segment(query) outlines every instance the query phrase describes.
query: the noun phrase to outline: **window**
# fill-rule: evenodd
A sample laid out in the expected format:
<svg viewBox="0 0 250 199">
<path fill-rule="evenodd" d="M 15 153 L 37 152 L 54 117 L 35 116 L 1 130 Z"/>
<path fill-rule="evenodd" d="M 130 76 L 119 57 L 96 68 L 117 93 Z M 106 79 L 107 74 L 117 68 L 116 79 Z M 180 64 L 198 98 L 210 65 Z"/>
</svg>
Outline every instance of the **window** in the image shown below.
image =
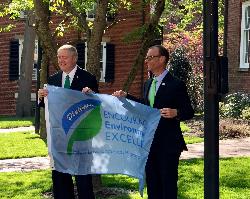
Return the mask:
<svg viewBox="0 0 250 199">
<path fill-rule="evenodd" d="M 9 79 L 10 81 L 14 81 L 19 79 L 19 40 L 15 39 L 14 39 L 10 41 L 10 45 L 9 62 Z"/>
<path fill-rule="evenodd" d="M 248 69 L 249 67 L 249 51 L 250 33 L 250 1 L 242 3 L 242 12 L 241 29 L 241 37 L 240 54 L 240 69 Z"/>
<path fill-rule="evenodd" d="M 28 16 L 27 11 L 20 11 L 20 17 L 19 15 L 20 19 L 26 19 Z"/>
<path fill-rule="evenodd" d="M 106 43 L 103 43 L 102 41 L 100 52 L 100 70 L 101 74 L 100 81 L 104 82 L 105 81 L 104 79 L 105 75 L 105 71 L 106 63 L 105 65 L 106 61 Z"/>
<path fill-rule="evenodd" d="M 100 82 L 112 82 L 114 79 L 114 69 L 115 59 L 114 61 L 115 55 L 115 49 L 113 44 L 103 42 L 101 43 L 100 58 L 100 74 L 101 72 Z M 87 44 L 86 42 L 84 43 L 80 43 L 76 46 L 78 53 L 78 60 L 77 64 L 81 67 L 85 69 L 86 68 L 87 56 Z"/>
<path fill-rule="evenodd" d="M 90 21 L 94 21 L 95 17 L 96 8 L 96 4 L 92 4 L 94 5 L 88 10 L 87 11 L 86 13 L 87 17 L 86 19 Z"/>
<path fill-rule="evenodd" d="M 87 14 L 86 20 L 90 21 L 94 21 L 95 17 L 96 9 L 96 3 L 95 3 L 91 6 L 90 7 L 86 12 L 86 16 Z M 111 22 L 113 22 L 115 17 L 115 13 L 112 13 L 109 9 L 109 7 L 106 15 L 106 21 Z"/>
</svg>

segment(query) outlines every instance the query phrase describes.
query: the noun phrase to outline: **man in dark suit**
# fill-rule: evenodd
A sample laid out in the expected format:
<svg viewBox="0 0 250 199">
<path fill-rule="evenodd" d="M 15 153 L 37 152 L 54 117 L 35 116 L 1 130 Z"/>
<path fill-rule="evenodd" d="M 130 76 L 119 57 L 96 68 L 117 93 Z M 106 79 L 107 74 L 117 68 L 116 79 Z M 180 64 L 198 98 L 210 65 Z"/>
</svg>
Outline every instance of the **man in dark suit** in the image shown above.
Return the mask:
<svg viewBox="0 0 250 199">
<path fill-rule="evenodd" d="M 77 51 L 75 47 L 71 45 L 63 45 L 58 49 L 57 53 L 58 59 L 58 63 L 61 70 L 48 78 L 48 84 L 60 87 L 62 87 L 85 92 L 91 91 L 98 92 L 98 85 L 95 76 L 77 66 L 77 60 L 78 56 Z M 55 170 L 52 170 L 53 192 L 55 199 L 74 199 L 74 187 L 72 177 L 70 174 L 59 172 Z M 94 199 L 95 197 L 93 192 L 92 177 L 91 175 L 75 175 L 75 181 L 77 186 L 78 196 L 79 199 Z M 39 105 L 44 107 L 43 97 L 45 97 L 49 94 L 46 88 L 44 89 L 39 89 L 38 94 L 39 98 L 41 101 Z"/>
<path fill-rule="evenodd" d="M 143 99 L 139 100 L 145 104 L 161 110 L 161 118 L 154 136 L 146 166 L 146 181 L 147 185 L 148 199 L 177 199 L 177 190 L 178 172 L 179 158 L 182 151 L 187 149 L 180 127 L 180 121 L 190 119 L 193 117 L 194 113 L 187 91 L 185 84 L 180 80 L 172 76 L 166 68 L 169 58 L 169 53 L 167 49 L 160 45 L 149 47 L 145 61 L 149 71 L 153 74 L 154 77 L 147 80 L 144 87 Z M 121 90 L 113 93 L 114 96 L 121 97 L 126 97 L 135 100 L 137 99 Z"/>
</svg>

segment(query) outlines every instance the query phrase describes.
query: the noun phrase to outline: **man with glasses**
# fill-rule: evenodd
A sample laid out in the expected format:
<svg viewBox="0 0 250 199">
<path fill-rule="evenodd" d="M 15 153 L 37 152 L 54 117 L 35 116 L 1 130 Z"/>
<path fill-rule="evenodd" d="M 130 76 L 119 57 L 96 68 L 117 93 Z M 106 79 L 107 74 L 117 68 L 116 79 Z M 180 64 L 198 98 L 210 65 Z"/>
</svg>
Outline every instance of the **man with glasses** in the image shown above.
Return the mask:
<svg viewBox="0 0 250 199">
<path fill-rule="evenodd" d="M 149 71 L 153 74 L 153 78 L 148 79 L 145 84 L 144 87 L 143 99 L 139 100 L 122 90 L 114 92 L 113 95 L 119 97 L 126 97 L 133 100 L 141 102 L 154 108 L 160 109 L 161 114 L 161 118 L 156 131 L 151 147 L 146 166 L 146 181 L 147 185 L 148 199 L 177 199 L 177 193 L 178 170 L 179 158 L 182 151 L 187 149 L 180 127 L 180 121 L 190 119 L 193 117 L 194 113 L 187 91 L 186 86 L 182 81 L 170 74 L 166 67 L 169 60 L 169 53 L 167 49 L 160 45 L 156 45 L 149 48 L 145 61 Z"/>
</svg>

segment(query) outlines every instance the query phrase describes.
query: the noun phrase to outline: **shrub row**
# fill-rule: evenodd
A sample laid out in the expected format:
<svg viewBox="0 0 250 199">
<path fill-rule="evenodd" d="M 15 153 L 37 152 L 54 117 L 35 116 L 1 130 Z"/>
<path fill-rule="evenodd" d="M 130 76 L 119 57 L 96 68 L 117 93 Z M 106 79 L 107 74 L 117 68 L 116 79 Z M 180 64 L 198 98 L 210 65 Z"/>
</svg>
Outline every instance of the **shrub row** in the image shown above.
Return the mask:
<svg viewBox="0 0 250 199">
<path fill-rule="evenodd" d="M 248 94 L 241 92 L 237 92 L 235 93 L 234 93 L 227 95 L 223 101 L 224 102 L 220 102 L 219 107 L 220 116 L 224 118 L 228 118 L 245 119 L 250 119 L 250 94 Z"/>
</svg>

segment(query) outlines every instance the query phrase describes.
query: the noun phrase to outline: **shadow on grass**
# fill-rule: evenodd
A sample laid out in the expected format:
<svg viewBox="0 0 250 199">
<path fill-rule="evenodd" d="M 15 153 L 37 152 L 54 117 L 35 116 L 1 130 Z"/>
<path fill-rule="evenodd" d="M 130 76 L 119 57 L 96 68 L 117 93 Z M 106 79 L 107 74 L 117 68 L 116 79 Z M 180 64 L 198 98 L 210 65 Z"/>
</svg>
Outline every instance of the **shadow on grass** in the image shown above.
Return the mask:
<svg viewBox="0 0 250 199">
<path fill-rule="evenodd" d="M 243 158 L 224 158 L 220 160 L 221 169 L 220 167 L 220 182 L 221 186 L 228 187 L 228 189 L 244 189 L 248 190 L 250 189 L 249 170 L 250 169 L 248 165 L 248 169 L 242 169 L 247 166 L 243 163 L 242 159 L 245 159 Z M 228 172 L 224 169 L 222 168 L 226 168 L 229 170 Z M 246 160 L 248 159 L 247 157 Z"/>
<path fill-rule="evenodd" d="M 99 191 L 96 193 L 97 199 L 113 198 L 117 199 L 121 198 L 122 199 L 130 199 L 131 197 L 130 198 L 131 193 L 139 192 L 138 191 L 139 187 L 138 184 L 138 180 L 134 178 L 129 177 L 125 175 L 102 175 L 102 183 L 104 187 Z"/>
<path fill-rule="evenodd" d="M 31 172 L 27 172 L 19 173 L 21 172 L 6 173 L 2 176 L 0 177 L 2 178 L 0 182 L 0 198 L 20 198 L 26 198 L 38 198 L 40 194 L 40 196 L 42 196 L 42 192 L 50 191 L 51 187 L 51 175 L 49 171 L 33 171 Z"/>
<path fill-rule="evenodd" d="M 243 158 L 242 157 L 238 158 L 220 158 L 219 170 L 220 176 L 219 183 L 221 195 L 223 193 L 225 198 L 248 198 L 250 192 L 246 190 L 250 190 L 250 183 L 249 179 L 250 175 L 249 170 L 250 161 L 249 157 Z M 204 198 L 204 159 L 191 159 L 189 160 L 184 160 L 180 161 L 179 174 L 179 183 L 178 181 L 179 189 L 179 199 L 197 199 Z"/>
<path fill-rule="evenodd" d="M 204 159 L 199 159 L 193 158 L 195 159 L 183 160 L 180 161 L 179 170 L 178 193 L 178 199 L 189 199 L 193 198 L 194 199 L 203 198 L 203 181 L 204 183 L 203 176 Z"/>
<path fill-rule="evenodd" d="M 122 199 L 130 199 L 132 198 L 128 195 L 133 192 L 130 191 L 122 188 L 115 188 L 105 187 L 95 193 L 96 198 L 98 199 L 102 199 L 115 198 L 113 197 L 117 198 L 122 197 Z"/>
<path fill-rule="evenodd" d="M 134 178 L 129 177 L 124 175 L 102 175 L 102 182 L 105 187 L 109 187 L 124 188 L 130 190 L 138 190 L 138 180 Z"/>
</svg>

